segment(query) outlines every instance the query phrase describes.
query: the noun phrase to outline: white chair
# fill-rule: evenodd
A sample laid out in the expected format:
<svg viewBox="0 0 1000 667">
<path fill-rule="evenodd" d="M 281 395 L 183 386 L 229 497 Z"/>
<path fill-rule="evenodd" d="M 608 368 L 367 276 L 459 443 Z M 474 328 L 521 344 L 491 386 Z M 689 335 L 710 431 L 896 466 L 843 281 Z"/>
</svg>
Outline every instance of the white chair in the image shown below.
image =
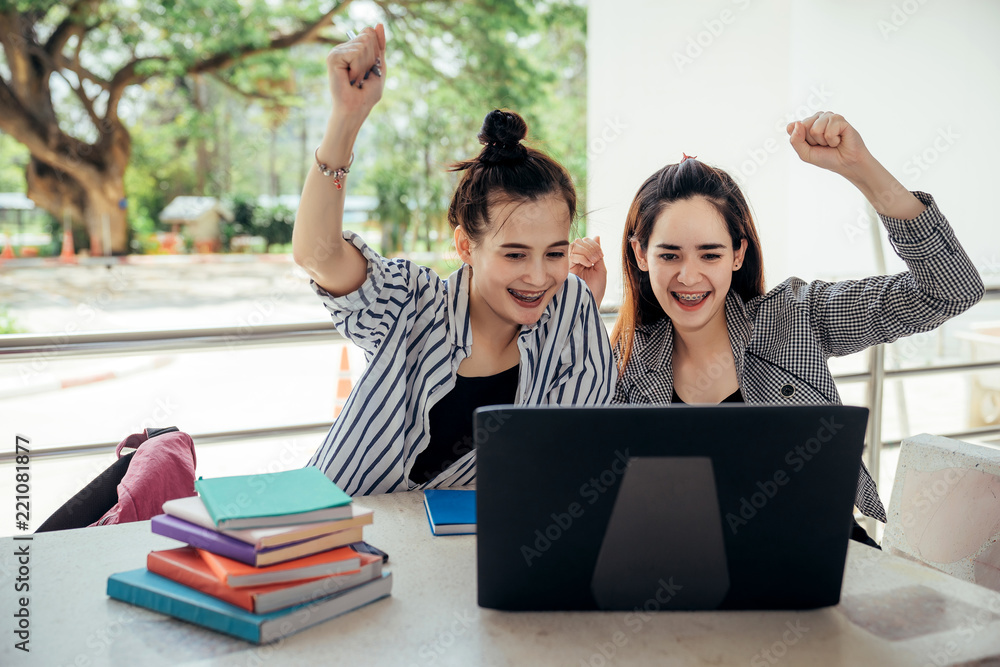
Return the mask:
<svg viewBox="0 0 1000 667">
<path fill-rule="evenodd" d="M 887 552 L 917 561 L 962 579 L 1000 591 L 1000 449 L 922 433 L 902 441 L 881 547 Z"/>
</svg>

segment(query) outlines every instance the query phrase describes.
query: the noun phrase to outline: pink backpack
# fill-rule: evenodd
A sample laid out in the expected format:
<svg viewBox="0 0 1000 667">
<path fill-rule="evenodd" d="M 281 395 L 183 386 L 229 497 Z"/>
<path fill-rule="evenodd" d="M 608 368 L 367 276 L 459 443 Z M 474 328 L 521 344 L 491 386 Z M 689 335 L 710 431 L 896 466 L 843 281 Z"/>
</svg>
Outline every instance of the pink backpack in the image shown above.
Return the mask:
<svg viewBox="0 0 1000 667">
<path fill-rule="evenodd" d="M 142 433 L 129 435 L 117 446 L 116 453 L 120 459 L 124 448 L 136 449 L 126 472 L 117 487 L 118 502 L 97 521 L 89 525 L 107 525 L 146 520 L 162 513 L 162 505 L 166 500 L 197 495 L 194 487 L 196 460 L 193 440 L 188 434 L 170 426 L 170 429 L 145 429 Z"/>
</svg>

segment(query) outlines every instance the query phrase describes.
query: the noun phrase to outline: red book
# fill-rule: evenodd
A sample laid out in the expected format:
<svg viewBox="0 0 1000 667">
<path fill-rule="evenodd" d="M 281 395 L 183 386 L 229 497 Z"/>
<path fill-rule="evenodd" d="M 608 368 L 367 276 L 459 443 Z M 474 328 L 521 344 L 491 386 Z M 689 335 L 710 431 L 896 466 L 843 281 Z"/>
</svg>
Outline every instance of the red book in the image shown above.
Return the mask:
<svg viewBox="0 0 1000 667">
<path fill-rule="evenodd" d="M 330 595 L 365 583 L 381 576 L 382 558 L 369 554 L 359 554 L 360 568 L 346 573 L 304 580 L 238 588 L 227 585 L 217 577 L 196 549 L 190 546 L 173 549 L 150 552 L 147 557 L 147 567 L 149 571 L 251 612 L 262 614 Z"/>
<path fill-rule="evenodd" d="M 202 558 L 218 579 L 227 585 L 235 588 L 293 581 L 339 574 L 355 570 L 360 567 L 359 553 L 349 547 L 341 547 L 272 565 L 257 567 L 201 549 L 199 551 Z"/>
</svg>

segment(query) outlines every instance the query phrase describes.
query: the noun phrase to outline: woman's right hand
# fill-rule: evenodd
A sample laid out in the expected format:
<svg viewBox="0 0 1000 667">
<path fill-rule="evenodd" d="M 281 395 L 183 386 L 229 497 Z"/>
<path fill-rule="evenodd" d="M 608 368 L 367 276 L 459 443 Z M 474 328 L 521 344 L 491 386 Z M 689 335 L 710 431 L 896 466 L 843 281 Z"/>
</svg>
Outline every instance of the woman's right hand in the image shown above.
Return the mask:
<svg viewBox="0 0 1000 667">
<path fill-rule="evenodd" d="M 375 28 L 367 27 L 356 37 L 333 48 L 327 56 L 326 60 L 334 117 L 343 120 L 350 118 L 363 121 L 381 97 L 384 87 L 386 72 L 385 48 L 386 42 L 384 26 L 379 23 Z"/>
<path fill-rule="evenodd" d="M 296 214 L 292 237 L 293 258 L 317 284 L 333 295 L 340 296 L 356 291 L 366 280 L 368 263 L 353 244 L 343 238 L 343 214 L 346 191 L 351 178 L 330 178 L 334 172 L 344 176 L 352 163 L 354 143 L 367 116 L 381 97 L 386 75 L 384 26 L 367 27 L 356 37 L 332 49 L 326 59 L 333 108 L 322 138 L 315 152 L 316 166 L 325 166 L 331 171 L 309 168 Z"/>
</svg>

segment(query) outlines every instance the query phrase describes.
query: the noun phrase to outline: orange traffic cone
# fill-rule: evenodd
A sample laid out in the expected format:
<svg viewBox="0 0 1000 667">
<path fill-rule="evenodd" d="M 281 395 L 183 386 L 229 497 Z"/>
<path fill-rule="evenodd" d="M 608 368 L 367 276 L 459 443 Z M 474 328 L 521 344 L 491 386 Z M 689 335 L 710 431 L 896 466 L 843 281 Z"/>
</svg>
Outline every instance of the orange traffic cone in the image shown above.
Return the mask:
<svg viewBox="0 0 1000 667">
<path fill-rule="evenodd" d="M 15 255 L 12 248 L 9 237 L 6 240 L 6 244 L 1 254 L 0 252 L 0 260 L 14 259 Z"/>
<path fill-rule="evenodd" d="M 338 417 L 342 411 L 351 392 L 352 388 L 352 381 L 350 371 L 349 357 L 347 348 L 345 345 L 342 349 L 340 365 L 337 377 L 338 377 L 334 410 L 334 418 Z"/>
<path fill-rule="evenodd" d="M 59 261 L 63 263 L 76 263 L 77 260 L 75 255 L 73 238 L 71 229 L 67 226 L 64 229 L 62 248 L 59 258 Z"/>
</svg>

